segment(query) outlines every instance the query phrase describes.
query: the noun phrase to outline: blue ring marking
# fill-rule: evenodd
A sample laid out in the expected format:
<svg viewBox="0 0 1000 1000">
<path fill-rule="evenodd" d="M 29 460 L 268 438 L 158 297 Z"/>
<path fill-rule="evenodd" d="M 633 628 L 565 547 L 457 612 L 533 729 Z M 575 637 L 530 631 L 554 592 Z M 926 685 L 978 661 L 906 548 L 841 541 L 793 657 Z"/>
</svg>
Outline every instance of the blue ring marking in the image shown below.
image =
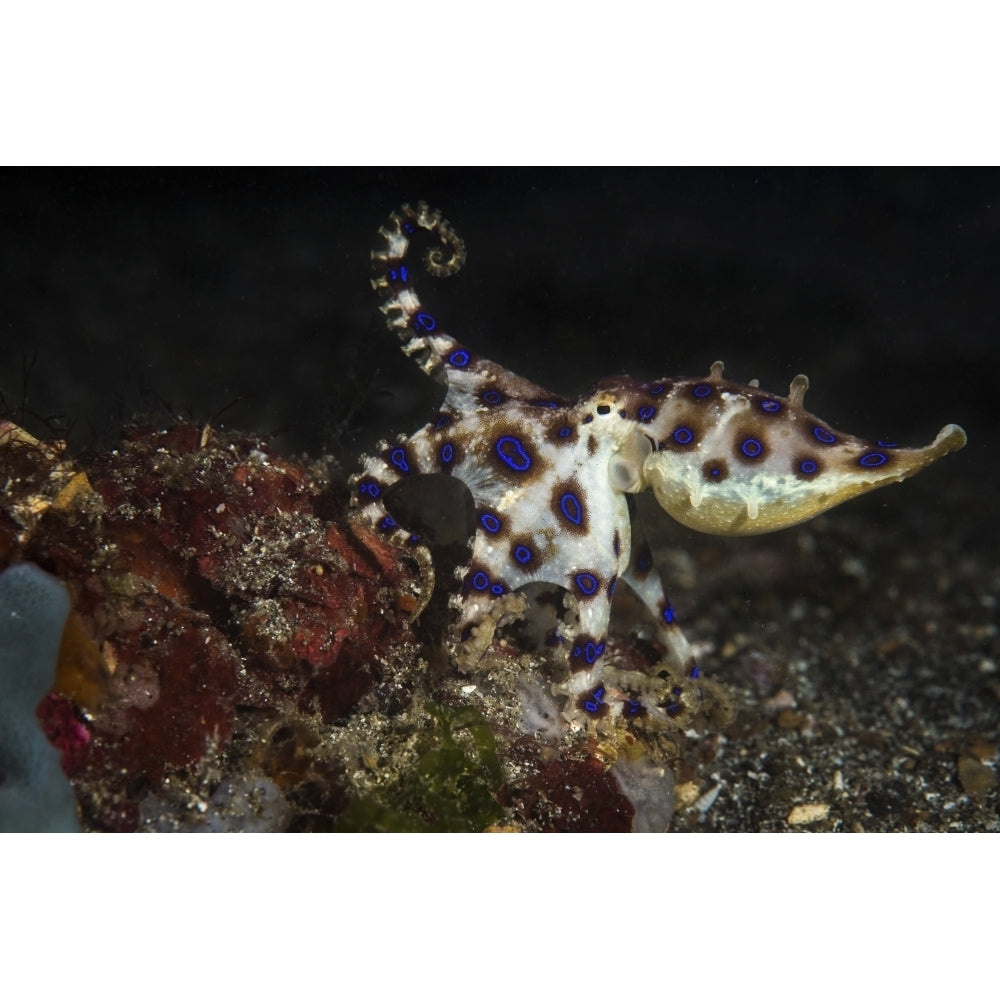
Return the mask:
<svg viewBox="0 0 1000 1000">
<path fill-rule="evenodd" d="M 759 407 L 764 411 L 770 413 L 778 413 L 781 409 L 781 404 L 775 400 L 762 400 Z"/>
<path fill-rule="evenodd" d="M 584 658 L 588 664 L 593 664 L 599 655 L 598 645 L 591 641 L 586 644 L 584 651 Z M 603 689 L 599 688 L 594 693 L 599 702 L 603 694 Z M 602 692 L 599 696 L 597 691 Z"/>
<path fill-rule="evenodd" d="M 802 473 L 808 475 L 812 475 L 818 471 L 818 466 L 816 462 L 807 458 L 800 463 L 799 468 Z"/>
<path fill-rule="evenodd" d="M 440 414 L 433 424 L 435 429 L 442 429 L 445 427 L 450 426 L 453 422 L 453 418 L 447 414 Z"/>
<path fill-rule="evenodd" d="M 879 440 L 876 442 L 879 447 L 887 448 L 891 449 L 900 447 L 897 443 Z"/>
<path fill-rule="evenodd" d="M 641 711 L 642 705 L 640 701 L 633 699 L 626 699 L 624 703 L 626 714 L 630 716 L 635 716 Z"/>
<path fill-rule="evenodd" d="M 359 484 L 359 493 L 376 499 L 381 494 L 381 490 L 377 483 L 369 481 Z"/>
<path fill-rule="evenodd" d="M 679 426 L 673 432 L 672 437 L 677 444 L 684 446 L 689 444 L 694 440 L 694 435 L 690 428 L 683 426 Z"/>
<path fill-rule="evenodd" d="M 420 539 L 420 535 L 413 533 L 408 536 L 407 541 L 409 544 L 413 544 L 417 543 Z"/>
<path fill-rule="evenodd" d="M 860 465 L 866 467 L 875 468 L 881 466 L 886 463 L 888 459 L 886 455 L 882 453 L 873 451 L 865 454 L 859 460 Z"/>
<path fill-rule="evenodd" d="M 712 391 L 711 386 L 704 383 L 700 383 L 693 388 L 693 395 L 699 399 L 703 399 L 710 395 Z"/>
<path fill-rule="evenodd" d="M 561 496 L 559 505 L 562 513 L 569 521 L 578 526 L 582 525 L 583 509 L 577 497 L 572 492 L 566 492 Z"/>
<path fill-rule="evenodd" d="M 661 613 L 661 615 L 666 624 L 675 624 L 676 618 L 674 610 L 670 604 L 668 604 Z"/>
<path fill-rule="evenodd" d="M 393 450 L 390 455 L 390 462 L 403 472 L 409 472 L 410 469 L 406 459 L 406 454 L 404 449 L 400 447 Z"/>
<path fill-rule="evenodd" d="M 643 422 L 649 422 L 656 415 L 656 408 L 650 405 L 645 405 L 640 407 L 637 413 L 638 419 Z"/>
<path fill-rule="evenodd" d="M 571 654 L 571 657 L 575 659 L 579 658 L 581 654 L 581 649 L 579 645 L 573 647 Z"/>
<path fill-rule="evenodd" d="M 580 572 L 574 577 L 574 581 L 579 590 L 586 596 L 591 596 L 597 591 L 599 584 L 597 577 L 590 573 L 586 572 Z"/>
<path fill-rule="evenodd" d="M 402 228 L 404 232 L 408 235 L 412 235 L 416 230 L 416 226 L 411 222 L 406 222 L 402 223 Z"/>
<path fill-rule="evenodd" d="M 389 516 L 387 515 L 382 518 L 378 525 L 379 529 L 383 531 L 387 531 L 398 526 L 397 522 Z"/>
<path fill-rule="evenodd" d="M 480 515 L 480 522 L 484 529 L 491 534 L 495 534 L 499 532 L 501 528 L 501 524 L 498 518 L 492 514 L 487 512 Z"/>
<path fill-rule="evenodd" d="M 583 707 L 592 714 L 598 710 L 604 700 L 604 685 L 599 683 L 595 689 L 590 692 L 590 697 L 583 703 Z M 593 647 L 593 642 L 587 644 Z"/>
<path fill-rule="evenodd" d="M 813 427 L 813 433 L 815 438 L 820 442 L 824 444 L 833 444 L 836 440 L 836 435 L 817 425 Z"/>
<path fill-rule="evenodd" d="M 680 710 L 680 705 L 675 703 L 666 707 L 666 713 L 671 717 L 675 716 Z"/>
<path fill-rule="evenodd" d="M 538 407 L 554 409 L 558 409 L 562 408 L 561 404 L 551 400 L 532 400 L 529 405 Z"/>
<path fill-rule="evenodd" d="M 497 596 L 501 596 L 504 592 L 504 588 L 503 584 L 499 583 L 494 583 L 490 588 L 491 593 Z"/>
<path fill-rule="evenodd" d="M 589 695 L 583 704 L 587 711 L 592 713 L 597 711 L 601 705 L 604 699 L 606 691 L 604 685 L 598 685 Z M 593 642 L 587 645 L 592 646 Z"/>
<path fill-rule="evenodd" d="M 491 389 L 483 392 L 480 397 L 483 403 L 489 406 L 494 406 L 503 402 L 505 398 L 502 393 L 495 389 Z"/>
<path fill-rule="evenodd" d="M 458 368 L 464 368 L 469 364 L 470 358 L 469 352 L 463 349 L 460 349 L 453 352 L 448 358 L 448 363 Z"/>
<path fill-rule="evenodd" d="M 744 440 L 741 444 L 741 452 L 748 458 L 757 458 L 763 453 L 763 446 L 759 440 L 751 437 Z"/>
<path fill-rule="evenodd" d="M 559 437 L 565 438 L 570 436 L 572 433 L 572 428 L 568 426 L 564 426 L 559 428 L 558 432 Z"/>
<path fill-rule="evenodd" d="M 399 268 L 390 268 L 388 273 L 390 281 L 404 284 L 408 282 L 408 275 L 406 267 L 400 264 Z"/>
<path fill-rule="evenodd" d="M 421 312 L 414 317 L 413 324 L 416 329 L 426 332 L 430 332 L 437 328 L 437 322 L 429 313 Z"/>
<path fill-rule="evenodd" d="M 710 469 L 708 474 L 712 477 L 717 478 L 721 475 L 721 469 L 718 467 L 714 467 Z"/>
<path fill-rule="evenodd" d="M 662 384 L 657 384 L 659 385 L 654 385 L 649 388 L 648 391 L 650 395 L 658 395 L 662 393 L 665 388 Z"/>
<path fill-rule="evenodd" d="M 482 591 L 486 590 L 489 585 L 489 579 L 485 573 L 479 570 L 473 577 L 471 581 L 472 587 L 477 590 Z"/>
<path fill-rule="evenodd" d="M 521 472 L 527 471 L 531 466 L 531 459 L 520 440 L 513 436 L 505 435 L 498 439 L 495 446 L 496 452 L 503 462 L 514 471 Z M 506 447 L 512 447 L 514 454 L 508 454 L 505 450 Z"/>
<path fill-rule="evenodd" d="M 514 558 L 523 565 L 529 563 L 533 557 L 532 551 L 526 545 L 518 545 L 514 551 Z"/>
<path fill-rule="evenodd" d="M 700 669 L 697 664 L 693 664 L 691 668 L 690 675 L 691 679 L 697 679 L 700 675 Z"/>
<path fill-rule="evenodd" d="M 627 410 L 621 408 L 618 412 L 619 416 L 623 418 L 627 418 Z"/>
<path fill-rule="evenodd" d="M 672 693 L 676 696 L 680 696 L 683 692 L 682 688 L 678 686 L 674 686 L 672 689 Z"/>
<path fill-rule="evenodd" d="M 440 458 L 443 464 L 449 464 L 453 461 L 454 455 L 454 449 L 451 443 L 445 443 L 440 450 Z"/>
<path fill-rule="evenodd" d="M 591 414 L 587 414 L 583 419 L 582 423 L 589 423 L 593 421 L 593 415 Z"/>
<path fill-rule="evenodd" d="M 608 586 L 608 594 L 609 598 L 614 595 L 617 584 L 617 576 L 613 577 Z"/>
</svg>

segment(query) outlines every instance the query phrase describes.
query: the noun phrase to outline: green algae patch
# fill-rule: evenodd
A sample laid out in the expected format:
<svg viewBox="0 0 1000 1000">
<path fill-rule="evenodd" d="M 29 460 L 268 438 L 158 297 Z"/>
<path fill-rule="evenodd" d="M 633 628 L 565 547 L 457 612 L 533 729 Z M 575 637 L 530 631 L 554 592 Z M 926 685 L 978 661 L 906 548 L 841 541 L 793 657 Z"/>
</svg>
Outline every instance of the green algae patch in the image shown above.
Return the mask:
<svg viewBox="0 0 1000 1000">
<path fill-rule="evenodd" d="M 474 708 L 431 704 L 426 707 L 435 723 L 426 748 L 411 771 L 405 774 L 380 797 L 366 796 L 352 800 L 337 822 L 337 830 L 343 832 L 473 832 L 482 830 L 502 819 L 504 812 L 494 796 L 502 782 L 502 772 L 493 735 L 484 717 Z"/>
</svg>

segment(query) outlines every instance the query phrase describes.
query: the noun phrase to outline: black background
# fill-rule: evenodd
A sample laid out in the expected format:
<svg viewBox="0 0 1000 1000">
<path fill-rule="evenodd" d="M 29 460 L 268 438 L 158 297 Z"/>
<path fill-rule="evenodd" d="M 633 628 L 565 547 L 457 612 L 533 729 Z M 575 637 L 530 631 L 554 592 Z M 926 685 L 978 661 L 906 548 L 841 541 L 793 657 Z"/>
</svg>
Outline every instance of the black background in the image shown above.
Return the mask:
<svg viewBox="0 0 1000 1000">
<path fill-rule="evenodd" d="M 924 445 L 944 422 L 963 423 L 971 442 L 959 463 L 988 476 L 997 424 L 994 388 L 1000 254 L 1000 172 L 947 170 L 448 169 L 6 171 L 2 176 L 2 265 L 0 389 L 29 430 L 42 431 L 38 416 L 63 415 L 75 448 L 113 442 L 122 421 L 141 411 L 169 423 L 169 411 L 219 423 L 270 435 L 286 450 L 332 451 L 345 461 L 381 436 L 413 431 L 427 419 L 440 392 L 405 358 L 383 327 L 369 283 L 369 253 L 382 218 L 402 201 L 426 200 L 441 209 L 466 240 L 469 262 L 459 277 L 438 281 L 418 277 L 417 288 L 449 334 L 552 391 L 575 397 L 600 376 L 626 372 L 637 377 L 703 373 L 719 357 L 730 377 L 782 392 L 799 370 L 811 376 L 808 408 L 846 431 Z"/>
</svg>

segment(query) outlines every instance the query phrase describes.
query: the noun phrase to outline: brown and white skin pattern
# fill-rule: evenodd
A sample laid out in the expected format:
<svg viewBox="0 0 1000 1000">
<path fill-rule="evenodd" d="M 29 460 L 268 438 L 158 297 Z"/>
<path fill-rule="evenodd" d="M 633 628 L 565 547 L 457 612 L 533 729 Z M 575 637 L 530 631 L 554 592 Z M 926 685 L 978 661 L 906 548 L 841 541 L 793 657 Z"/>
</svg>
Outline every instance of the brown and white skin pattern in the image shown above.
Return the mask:
<svg viewBox="0 0 1000 1000">
<path fill-rule="evenodd" d="M 686 526 L 718 535 L 757 534 L 797 524 L 854 496 L 902 480 L 966 443 L 964 430 L 949 423 L 927 447 L 913 449 L 869 441 L 838 431 L 803 408 L 807 377 L 796 376 L 786 397 L 725 379 L 721 361 L 712 365 L 708 376 L 668 378 L 642 383 L 625 376 L 606 378 L 573 404 L 481 357 L 442 331 L 437 319 L 425 311 L 414 288 L 408 254 L 412 236 L 420 229 L 439 240 L 423 257 L 428 272 L 439 277 L 457 272 L 465 261 L 465 245 L 440 214 L 423 203 L 394 212 L 379 233 L 381 246 L 372 253 L 375 286 L 390 328 L 398 333 L 404 351 L 448 388 L 441 410 L 425 427 L 364 459 L 363 471 L 352 479 L 352 504 L 366 524 L 398 545 L 420 547 L 420 541 L 390 517 L 384 503 L 385 491 L 404 477 L 441 472 L 459 478 L 473 494 L 476 521 L 471 560 L 462 571 L 462 591 L 454 597 L 459 634 L 467 637 L 485 622 L 501 619 L 498 607 L 526 583 L 539 582 L 560 586 L 576 598 L 579 624 L 562 628 L 572 676 L 563 689 L 590 712 L 609 710 L 604 680 L 605 646 L 615 587 L 629 585 L 648 609 L 671 667 L 695 678 L 698 670 L 642 540 L 630 518 L 627 495 L 651 488 L 662 509 Z M 664 703 L 641 694 L 618 699 L 627 711 L 663 712 Z"/>
</svg>

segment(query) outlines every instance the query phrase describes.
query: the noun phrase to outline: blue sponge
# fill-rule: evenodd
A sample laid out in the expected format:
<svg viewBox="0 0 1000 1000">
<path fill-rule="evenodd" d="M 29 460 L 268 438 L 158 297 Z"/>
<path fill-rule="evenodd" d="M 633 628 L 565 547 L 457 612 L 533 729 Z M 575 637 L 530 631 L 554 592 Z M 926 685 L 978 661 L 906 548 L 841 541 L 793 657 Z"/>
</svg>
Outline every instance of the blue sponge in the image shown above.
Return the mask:
<svg viewBox="0 0 1000 1000">
<path fill-rule="evenodd" d="M 31 564 L 23 563 L 10 567 L 0 574 L 0 832 L 67 832 L 80 830 L 73 791 L 61 768 L 59 752 L 47 740 L 35 716 L 36 707 L 53 685 L 60 641 L 70 604 L 67 592 L 58 581 Z"/>
</svg>

